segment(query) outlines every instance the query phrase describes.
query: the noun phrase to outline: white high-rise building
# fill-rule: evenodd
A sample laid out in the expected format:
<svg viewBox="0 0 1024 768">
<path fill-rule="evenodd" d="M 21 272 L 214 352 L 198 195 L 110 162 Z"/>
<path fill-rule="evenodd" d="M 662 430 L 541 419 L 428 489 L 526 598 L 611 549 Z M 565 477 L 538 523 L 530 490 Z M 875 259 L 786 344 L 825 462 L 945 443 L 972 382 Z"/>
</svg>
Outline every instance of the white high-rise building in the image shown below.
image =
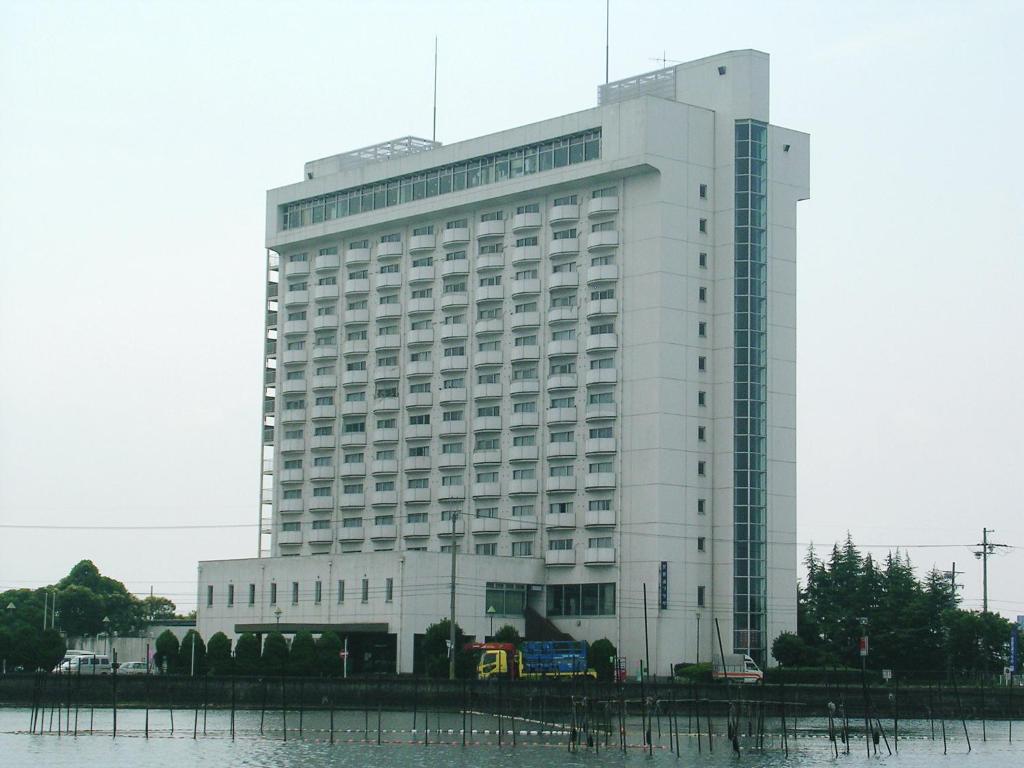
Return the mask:
<svg viewBox="0 0 1024 768">
<path fill-rule="evenodd" d="M 598 107 L 446 146 L 410 137 L 306 163 L 303 181 L 268 192 L 263 502 L 260 557 L 199 564 L 199 631 L 335 631 L 349 638 L 356 667 L 413 672 L 417 634 L 448 615 L 452 541 L 458 541 L 457 620 L 466 633 L 481 639 L 506 623 L 533 637 L 557 630 L 581 640 L 611 639 L 633 671 L 645 648 L 644 589 L 652 671 L 667 675 L 673 662 L 708 660 L 719 645 L 765 660 L 773 637 L 796 624 L 796 202 L 809 197 L 808 135 L 770 125 L 768 55 L 748 50 L 730 52 L 602 85 Z"/>
</svg>

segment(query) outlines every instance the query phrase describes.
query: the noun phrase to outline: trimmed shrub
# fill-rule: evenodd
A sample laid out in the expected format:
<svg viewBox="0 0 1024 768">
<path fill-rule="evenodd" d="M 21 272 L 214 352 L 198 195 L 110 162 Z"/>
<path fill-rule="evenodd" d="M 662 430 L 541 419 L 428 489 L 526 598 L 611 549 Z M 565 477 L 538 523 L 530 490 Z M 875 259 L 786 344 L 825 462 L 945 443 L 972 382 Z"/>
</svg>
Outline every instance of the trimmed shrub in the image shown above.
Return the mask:
<svg viewBox="0 0 1024 768">
<path fill-rule="evenodd" d="M 233 661 L 231 655 L 231 640 L 222 632 L 217 632 L 210 639 L 207 647 L 206 660 L 210 672 L 217 675 L 230 674 L 233 670 Z"/>
<path fill-rule="evenodd" d="M 588 653 L 588 666 L 596 671 L 599 680 L 609 681 L 613 679 L 615 667 L 614 663 L 617 652 L 615 645 L 607 638 L 601 638 L 590 645 Z"/>
</svg>

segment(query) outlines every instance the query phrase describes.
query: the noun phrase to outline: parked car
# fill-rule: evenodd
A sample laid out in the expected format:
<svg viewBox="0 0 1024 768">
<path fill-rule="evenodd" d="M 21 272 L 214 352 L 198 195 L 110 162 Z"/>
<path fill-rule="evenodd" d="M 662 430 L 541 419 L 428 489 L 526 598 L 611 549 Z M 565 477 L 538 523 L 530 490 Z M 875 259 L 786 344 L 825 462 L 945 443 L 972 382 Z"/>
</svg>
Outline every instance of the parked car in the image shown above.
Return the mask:
<svg viewBox="0 0 1024 768">
<path fill-rule="evenodd" d="M 58 673 L 89 675 L 106 675 L 111 673 L 112 669 L 110 660 L 107 655 L 79 655 L 65 658 L 54 671 Z"/>
<path fill-rule="evenodd" d="M 117 675 L 143 675 L 148 674 L 151 670 L 147 668 L 147 663 L 144 661 L 129 661 L 125 662 L 120 662 L 117 666 Z M 155 667 L 151 671 L 155 673 Z"/>
</svg>

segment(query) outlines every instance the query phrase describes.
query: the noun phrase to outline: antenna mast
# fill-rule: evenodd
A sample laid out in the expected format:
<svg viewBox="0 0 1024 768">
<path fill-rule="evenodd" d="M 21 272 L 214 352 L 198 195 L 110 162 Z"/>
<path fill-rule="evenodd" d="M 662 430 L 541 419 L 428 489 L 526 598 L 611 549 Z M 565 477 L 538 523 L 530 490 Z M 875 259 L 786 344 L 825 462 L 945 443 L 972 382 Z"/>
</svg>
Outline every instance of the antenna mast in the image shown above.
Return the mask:
<svg viewBox="0 0 1024 768">
<path fill-rule="evenodd" d="M 610 0 L 606 0 L 606 75 L 605 84 L 608 84 L 609 80 L 609 50 L 610 28 Z"/>
<path fill-rule="evenodd" d="M 432 141 L 436 141 L 437 98 L 437 76 L 438 54 L 438 39 L 435 34 L 434 67 L 433 98 L 433 116 Z"/>
</svg>

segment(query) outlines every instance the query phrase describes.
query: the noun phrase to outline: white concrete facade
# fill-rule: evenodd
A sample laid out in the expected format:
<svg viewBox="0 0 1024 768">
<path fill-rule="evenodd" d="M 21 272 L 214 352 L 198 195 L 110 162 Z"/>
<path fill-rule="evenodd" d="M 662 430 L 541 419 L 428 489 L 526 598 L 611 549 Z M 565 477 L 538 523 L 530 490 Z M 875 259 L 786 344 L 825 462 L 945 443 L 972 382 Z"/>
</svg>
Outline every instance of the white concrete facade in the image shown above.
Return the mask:
<svg viewBox="0 0 1024 768">
<path fill-rule="evenodd" d="M 724 646 L 762 650 L 796 622 L 795 329 L 796 202 L 809 196 L 808 136 L 768 126 L 760 178 L 766 181 L 767 294 L 762 302 L 766 425 L 756 459 L 767 474 L 760 547 L 740 566 L 734 539 L 735 321 L 740 304 L 734 262 L 737 233 L 737 121 L 768 122 L 768 56 L 737 50 L 602 87 L 600 107 L 444 147 L 424 143 L 358 163 L 346 154 L 307 163 L 304 181 L 267 193 L 268 282 L 265 471 L 269 557 L 200 563 L 198 623 L 201 634 L 268 626 L 368 628 L 398 636 L 396 669 L 412 671 L 413 636 L 448 614 L 451 514 L 458 518 L 458 621 L 467 633 L 483 638 L 490 630 L 488 583 L 523 585 L 528 604 L 577 639 L 610 638 L 634 668 L 644 649 L 643 589 L 646 584 L 652 668 L 665 675 L 673 662 L 710 658 L 718 620 Z M 757 581 L 760 634 L 734 633 L 736 569 Z M 461 172 L 486 174 L 476 186 L 455 190 Z M 493 626 L 511 623 L 524 632 L 523 617 L 498 615 Z M 553 585 L 583 585 L 580 589 L 578 602 Z M 550 142 L 566 139 L 564 164 Z"/>
</svg>

